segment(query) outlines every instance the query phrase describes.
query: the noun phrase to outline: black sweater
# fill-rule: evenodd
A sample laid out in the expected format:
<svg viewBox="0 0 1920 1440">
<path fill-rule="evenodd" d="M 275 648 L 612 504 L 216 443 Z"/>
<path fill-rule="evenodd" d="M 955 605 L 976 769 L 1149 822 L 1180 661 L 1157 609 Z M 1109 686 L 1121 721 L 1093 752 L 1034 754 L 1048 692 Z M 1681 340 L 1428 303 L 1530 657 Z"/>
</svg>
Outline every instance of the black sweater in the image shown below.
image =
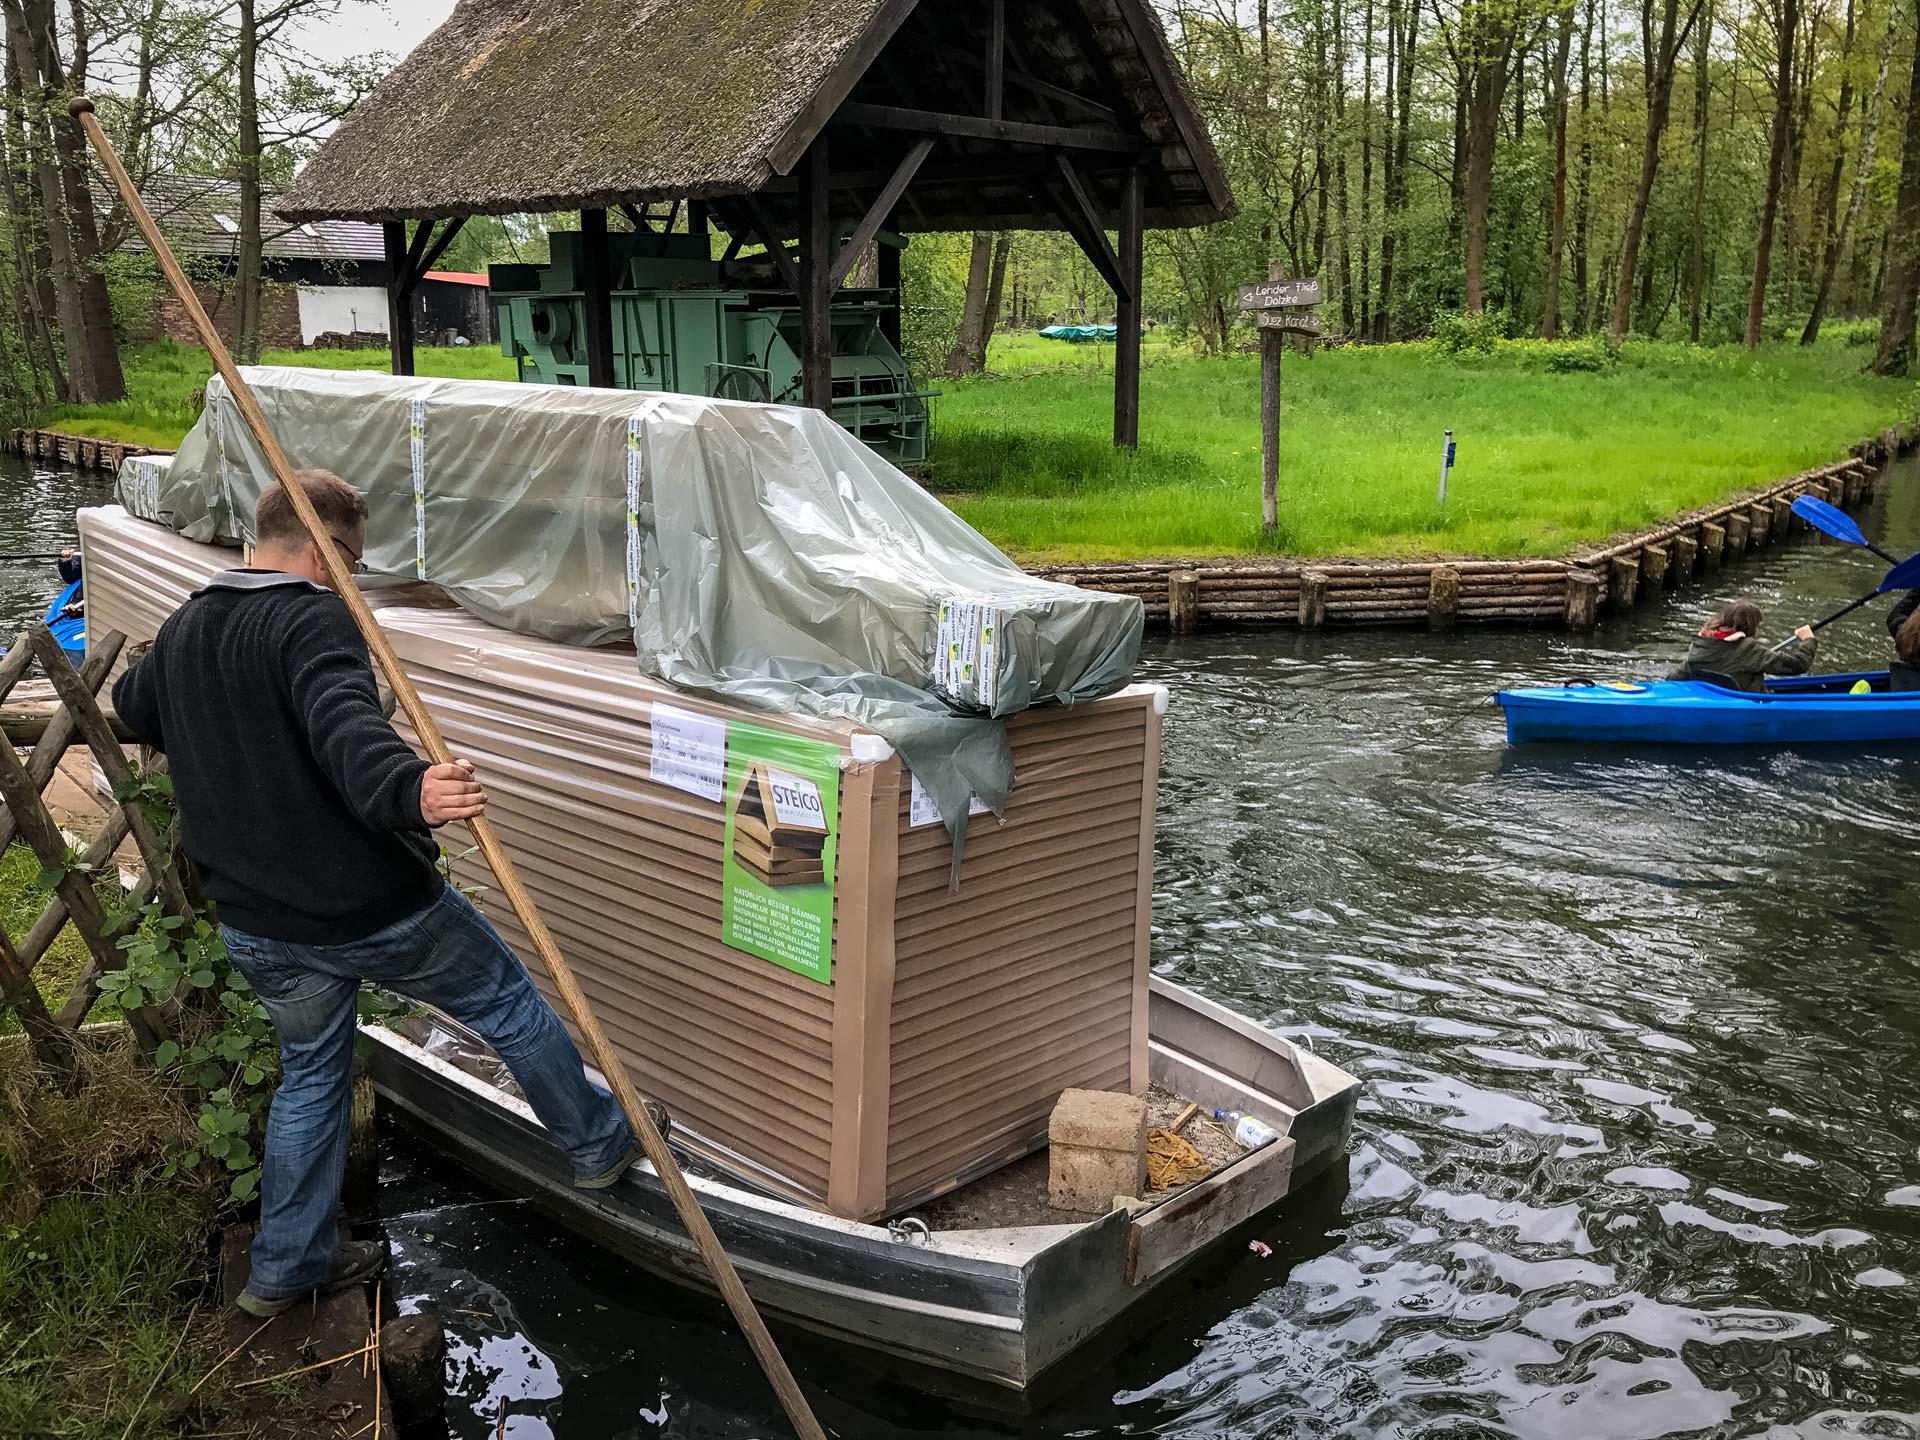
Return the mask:
<svg viewBox="0 0 1920 1440">
<path fill-rule="evenodd" d="M 182 822 L 182 841 L 224 923 L 244 932 L 287 942 L 328 945 L 359 940 L 434 901 L 443 885 L 435 865 L 438 850 L 420 816 L 420 786 L 427 766 L 396 734 L 381 712 L 367 648 L 341 598 L 299 577 L 265 571 L 230 571 L 217 576 L 164 623 L 148 654 L 119 679 L 112 694 L 117 712 L 142 740 L 167 753 Z"/>
</svg>

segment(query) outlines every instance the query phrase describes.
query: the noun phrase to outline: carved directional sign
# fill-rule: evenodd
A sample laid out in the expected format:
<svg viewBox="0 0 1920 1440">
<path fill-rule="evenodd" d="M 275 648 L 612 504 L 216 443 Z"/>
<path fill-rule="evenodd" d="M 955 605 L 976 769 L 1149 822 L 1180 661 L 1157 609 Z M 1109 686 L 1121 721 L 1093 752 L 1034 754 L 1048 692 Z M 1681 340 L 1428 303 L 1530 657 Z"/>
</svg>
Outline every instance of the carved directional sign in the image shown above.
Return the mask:
<svg viewBox="0 0 1920 1440">
<path fill-rule="evenodd" d="M 1305 310 L 1289 311 L 1258 311 L 1253 318 L 1256 328 L 1264 330 L 1275 330 L 1318 335 L 1324 333 L 1324 322 L 1318 314 Z"/>
<path fill-rule="evenodd" d="M 1245 311 L 1259 311 L 1294 306 L 1316 305 L 1322 303 L 1322 285 L 1319 277 L 1262 282 L 1242 285 L 1239 289 L 1239 307 Z"/>
</svg>

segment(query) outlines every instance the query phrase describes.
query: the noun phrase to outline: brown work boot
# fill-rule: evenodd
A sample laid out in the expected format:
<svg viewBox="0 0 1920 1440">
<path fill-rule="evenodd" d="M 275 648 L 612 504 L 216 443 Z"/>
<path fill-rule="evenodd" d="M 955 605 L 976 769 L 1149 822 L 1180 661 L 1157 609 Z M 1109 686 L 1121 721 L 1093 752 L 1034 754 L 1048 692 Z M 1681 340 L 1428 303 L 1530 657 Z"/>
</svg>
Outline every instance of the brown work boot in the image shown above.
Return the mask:
<svg viewBox="0 0 1920 1440">
<path fill-rule="evenodd" d="M 327 1294 L 370 1281 L 383 1270 L 386 1258 L 385 1246 L 367 1241 L 345 1241 L 335 1253 L 327 1280 L 313 1290 L 282 1297 L 264 1297 L 244 1289 L 235 1304 L 242 1312 L 259 1319 L 267 1319 L 284 1313 L 311 1294 Z"/>
<path fill-rule="evenodd" d="M 591 1176 L 575 1178 L 574 1187 L 583 1190 L 603 1190 L 615 1184 L 633 1164 L 644 1158 L 644 1151 L 636 1138 L 621 1158 L 607 1169 Z M 671 1117 L 662 1104 L 653 1100 L 644 1100 L 644 1104 L 647 1114 L 664 1142 L 671 1136 Z"/>
</svg>

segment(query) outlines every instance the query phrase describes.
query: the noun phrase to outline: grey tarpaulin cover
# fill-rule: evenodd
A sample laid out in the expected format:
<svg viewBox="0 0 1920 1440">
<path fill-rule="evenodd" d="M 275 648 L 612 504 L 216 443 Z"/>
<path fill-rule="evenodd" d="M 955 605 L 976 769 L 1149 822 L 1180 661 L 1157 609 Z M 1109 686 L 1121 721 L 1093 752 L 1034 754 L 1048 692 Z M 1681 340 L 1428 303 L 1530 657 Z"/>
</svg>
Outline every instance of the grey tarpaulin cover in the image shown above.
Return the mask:
<svg viewBox="0 0 1920 1440">
<path fill-rule="evenodd" d="M 389 376 L 385 374 L 260 366 L 243 372 L 293 464 L 337 471 L 368 493 L 368 566 L 374 573 L 438 583 L 463 607 L 500 626 L 580 645 L 635 642 L 643 672 L 766 711 L 840 716 L 867 726 L 894 744 L 958 836 L 972 794 L 1000 812 L 1014 777 L 1000 718 L 1031 706 L 1104 697 L 1129 683 L 1143 629 L 1140 601 L 1030 578 L 974 530 L 819 411 L 664 394 Z M 229 393 L 217 376 L 207 384 L 205 411 L 169 468 L 123 473 L 119 499 L 131 511 L 201 541 L 250 541 L 253 507 L 271 476 Z"/>
</svg>

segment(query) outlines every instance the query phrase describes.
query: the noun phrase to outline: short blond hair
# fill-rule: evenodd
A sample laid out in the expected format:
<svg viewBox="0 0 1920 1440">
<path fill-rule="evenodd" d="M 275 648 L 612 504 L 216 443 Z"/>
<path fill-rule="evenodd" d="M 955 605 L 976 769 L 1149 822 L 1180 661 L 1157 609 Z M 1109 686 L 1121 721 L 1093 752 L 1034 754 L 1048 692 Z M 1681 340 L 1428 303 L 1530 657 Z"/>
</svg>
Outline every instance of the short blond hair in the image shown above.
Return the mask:
<svg viewBox="0 0 1920 1440">
<path fill-rule="evenodd" d="M 364 526 L 369 513 L 366 499 L 360 490 L 334 473 L 319 469 L 302 469 L 294 476 L 328 532 L 351 532 Z M 255 512 L 255 544 L 282 547 L 296 546 L 310 538 L 289 495 L 278 482 L 263 492 Z"/>
</svg>

